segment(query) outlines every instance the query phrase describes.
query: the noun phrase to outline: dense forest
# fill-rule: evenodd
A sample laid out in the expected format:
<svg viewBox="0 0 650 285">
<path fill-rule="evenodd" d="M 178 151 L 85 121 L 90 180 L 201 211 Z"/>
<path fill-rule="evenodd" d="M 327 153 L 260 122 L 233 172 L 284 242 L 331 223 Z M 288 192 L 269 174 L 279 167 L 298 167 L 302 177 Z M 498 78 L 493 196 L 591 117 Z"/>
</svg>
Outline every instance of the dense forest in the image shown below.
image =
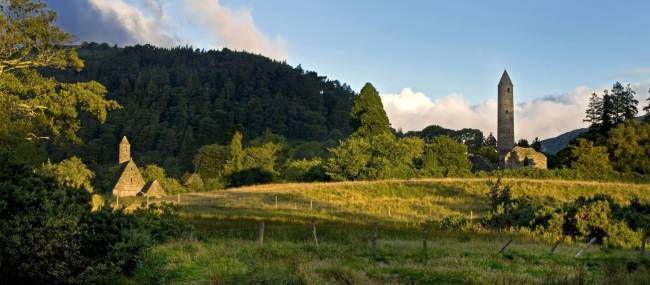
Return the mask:
<svg viewBox="0 0 650 285">
<path fill-rule="evenodd" d="M 199 147 L 209 144 L 224 144 L 229 142 L 235 131 L 243 132 L 245 140 L 256 138 L 268 131 L 285 137 L 293 145 L 317 142 L 335 144 L 337 140 L 350 134 L 350 111 L 355 94 L 350 87 L 312 72 L 261 56 L 226 49 L 205 51 L 184 47 L 165 49 L 147 45 L 121 48 L 101 44 L 89 43 L 78 47 L 77 52 L 85 64 L 84 70 L 46 71 L 62 82 L 98 81 L 108 89 L 107 98 L 117 101 L 124 108 L 111 112 L 104 124 L 82 116 L 79 134 L 84 144 L 66 152 L 56 151 L 55 159 L 76 155 L 84 158 L 91 166 L 113 164 L 117 156 L 117 145 L 121 136 L 126 135 L 132 143 L 132 155 L 141 165 L 154 163 L 162 166 L 171 174 L 178 176 L 191 168 L 191 160 Z"/>
</svg>

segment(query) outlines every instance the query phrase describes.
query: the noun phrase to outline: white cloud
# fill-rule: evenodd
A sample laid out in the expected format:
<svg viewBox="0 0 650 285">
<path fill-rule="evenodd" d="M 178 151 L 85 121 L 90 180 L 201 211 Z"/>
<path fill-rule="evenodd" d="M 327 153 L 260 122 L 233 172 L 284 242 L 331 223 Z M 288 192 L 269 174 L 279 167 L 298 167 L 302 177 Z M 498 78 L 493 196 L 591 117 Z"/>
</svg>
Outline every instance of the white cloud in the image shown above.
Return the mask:
<svg viewBox="0 0 650 285">
<path fill-rule="evenodd" d="M 404 88 L 399 94 L 381 94 L 382 102 L 392 125 L 395 128 L 401 128 L 405 131 L 414 130 L 420 130 L 429 125 L 434 124 L 453 129 L 470 128 L 480 129 L 486 135 L 491 131 L 496 137 L 497 105 L 496 100 L 489 100 L 473 105 L 469 104 L 462 94 L 454 93 L 439 99 L 432 100 L 423 93 L 415 92 L 410 88 Z M 584 86 L 579 86 L 574 90 L 559 96 L 543 98 L 516 104 L 515 109 L 515 138 L 526 138 L 531 140 L 535 137 L 542 139 L 549 138 L 574 129 L 586 127 L 586 123 L 582 122 L 589 97 L 594 92 L 602 93 L 603 87 L 594 90 Z M 637 99 L 641 102 L 640 106 L 645 106 L 646 102 L 648 85 L 634 84 L 632 86 L 637 92 Z"/>
<path fill-rule="evenodd" d="M 214 37 L 220 39 L 227 47 L 237 50 L 244 50 L 255 53 L 263 54 L 269 57 L 282 60 L 286 59 L 285 44 L 282 38 L 278 37 L 274 40 L 269 39 L 258 30 L 255 25 L 250 11 L 246 10 L 239 10 L 235 11 L 221 5 L 218 0 L 186 0 L 185 3 L 189 7 L 189 11 L 197 17 L 200 21 L 208 26 L 208 30 Z"/>
<path fill-rule="evenodd" d="M 88 0 L 90 4 L 104 20 L 97 19 L 95 24 L 118 24 L 127 34 L 119 39 L 114 44 L 126 45 L 147 43 L 159 46 L 169 47 L 187 44 L 202 47 L 201 44 L 209 43 L 209 48 L 218 47 L 225 47 L 235 50 L 241 50 L 264 55 L 281 61 L 287 58 L 286 45 L 283 39 L 279 37 L 270 39 L 257 28 L 249 10 L 245 9 L 233 10 L 220 4 L 219 0 L 185 0 L 179 5 L 173 5 L 169 1 L 153 0 Z M 180 31 L 179 28 L 194 31 L 192 35 Z M 179 17 L 185 19 L 181 24 Z"/>
</svg>

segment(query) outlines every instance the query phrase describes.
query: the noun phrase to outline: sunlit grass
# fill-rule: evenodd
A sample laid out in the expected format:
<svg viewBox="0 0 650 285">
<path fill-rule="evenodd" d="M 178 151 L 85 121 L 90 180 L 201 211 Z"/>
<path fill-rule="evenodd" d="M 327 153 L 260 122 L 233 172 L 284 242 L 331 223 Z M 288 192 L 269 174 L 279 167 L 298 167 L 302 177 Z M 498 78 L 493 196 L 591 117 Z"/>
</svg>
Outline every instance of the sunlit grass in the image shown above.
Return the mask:
<svg viewBox="0 0 650 285">
<path fill-rule="evenodd" d="M 134 277 L 123 280 L 128 283 L 167 284 L 479 284 L 575 284 L 581 281 L 597 284 L 643 284 L 650 276 L 646 270 L 650 262 L 633 250 L 617 250 L 593 246 L 578 259 L 572 257 L 583 244 L 570 242 L 562 243 L 555 253 L 548 252 L 551 244 L 526 232 L 518 231 L 492 232 L 482 228 L 461 232 L 438 230 L 429 224 L 449 215 L 462 215 L 478 218 L 488 210 L 487 192 L 490 181 L 485 179 L 428 179 L 424 180 L 324 183 L 273 184 L 180 195 L 181 215 L 194 225 L 193 239 L 168 243 L 154 247 L 144 258 Z M 542 203 L 557 205 L 579 197 L 606 194 L 625 205 L 633 196 L 650 203 L 650 185 L 583 181 L 504 179 L 504 183 L 512 187 L 513 197 L 528 195 Z M 371 253 L 370 240 L 376 222 L 380 231 L 376 256 Z M 260 220 L 265 220 L 265 243 L 263 247 L 256 245 Z M 320 248 L 315 246 L 310 222 L 316 222 Z M 496 252 L 510 238 L 514 238 L 512 245 L 500 256 Z M 428 229 L 426 255 L 422 249 L 422 228 Z M 140 198 L 129 198 L 122 201 L 134 207 L 144 200 Z M 177 203 L 178 196 L 169 196 L 162 200 Z"/>
</svg>

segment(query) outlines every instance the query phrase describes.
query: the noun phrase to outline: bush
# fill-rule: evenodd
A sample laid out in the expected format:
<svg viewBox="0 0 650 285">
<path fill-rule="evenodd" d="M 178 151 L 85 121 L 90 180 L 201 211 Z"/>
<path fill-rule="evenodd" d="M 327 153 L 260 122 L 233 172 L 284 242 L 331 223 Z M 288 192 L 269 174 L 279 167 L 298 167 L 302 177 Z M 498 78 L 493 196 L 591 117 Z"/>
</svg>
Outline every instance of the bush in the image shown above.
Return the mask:
<svg viewBox="0 0 650 285">
<path fill-rule="evenodd" d="M 228 187 L 236 187 L 248 185 L 260 184 L 269 183 L 274 180 L 274 173 L 273 173 L 261 168 L 250 168 L 235 172 L 230 175 L 229 180 Z"/>
<path fill-rule="evenodd" d="M 444 230 L 456 230 L 461 229 L 468 225 L 470 221 L 463 216 L 461 215 L 454 215 L 450 216 L 447 216 L 442 219 L 440 223 L 440 228 Z"/>
<path fill-rule="evenodd" d="M 181 222 L 174 208 L 170 206 L 152 206 L 146 209 L 137 210 L 130 214 L 121 209 L 114 211 L 108 206 L 101 207 L 95 212 L 91 211 L 90 193 L 85 190 L 66 186 L 58 182 L 55 178 L 33 170 L 21 164 L 10 161 L 0 154 L 0 275 L 6 284 L 34 284 L 95 283 L 98 276 L 114 273 L 128 273 L 133 269 L 141 252 L 155 243 L 180 235 L 187 230 L 185 224 Z"/>
<path fill-rule="evenodd" d="M 308 173 L 309 174 L 314 174 L 313 172 L 309 172 L 314 168 L 318 168 L 322 165 L 322 161 L 318 159 L 310 160 L 303 159 L 297 160 L 288 161 L 284 173 L 284 178 L 288 181 L 306 182 L 310 181 L 314 181 L 313 178 L 315 177 L 309 177 Z"/>
</svg>

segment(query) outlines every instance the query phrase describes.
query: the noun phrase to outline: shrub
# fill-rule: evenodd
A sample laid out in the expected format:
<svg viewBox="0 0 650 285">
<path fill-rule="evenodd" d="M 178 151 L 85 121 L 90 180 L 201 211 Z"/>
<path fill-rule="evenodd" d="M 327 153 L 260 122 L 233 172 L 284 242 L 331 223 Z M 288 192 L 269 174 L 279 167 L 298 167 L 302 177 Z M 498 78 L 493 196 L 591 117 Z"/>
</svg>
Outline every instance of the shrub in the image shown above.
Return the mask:
<svg viewBox="0 0 650 285">
<path fill-rule="evenodd" d="M 461 215 L 450 215 L 452 216 L 447 216 L 442 219 L 440 223 L 440 228 L 444 230 L 454 230 L 461 229 L 468 225 L 470 221 L 463 216 Z"/>
<path fill-rule="evenodd" d="M 260 184 L 269 183 L 273 181 L 275 177 L 273 173 L 261 168 L 250 168 L 235 172 L 230 175 L 229 180 L 228 187 L 236 187 L 248 185 Z"/>
<path fill-rule="evenodd" d="M 175 208 L 167 205 L 155 206 L 127 213 L 122 209 L 114 210 L 107 206 L 101 207 L 95 212 L 91 211 L 90 194 L 86 190 L 70 187 L 60 183 L 53 177 L 33 170 L 23 165 L 10 161 L 4 156 L 0 155 L 0 275 L 6 284 L 45 284 L 96 283 L 99 276 L 114 273 L 129 273 L 134 267 L 141 252 L 155 243 L 179 236 L 187 230 L 187 226 L 179 218 Z"/>
<path fill-rule="evenodd" d="M 288 161 L 284 173 L 284 179 L 291 181 L 304 181 L 302 182 L 310 181 L 314 181 L 310 178 L 314 177 L 308 177 L 308 174 L 314 174 L 309 172 L 314 168 L 318 168 L 322 165 L 322 161 L 318 159 L 310 160 L 303 159 L 299 160 L 294 160 Z"/>
</svg>

